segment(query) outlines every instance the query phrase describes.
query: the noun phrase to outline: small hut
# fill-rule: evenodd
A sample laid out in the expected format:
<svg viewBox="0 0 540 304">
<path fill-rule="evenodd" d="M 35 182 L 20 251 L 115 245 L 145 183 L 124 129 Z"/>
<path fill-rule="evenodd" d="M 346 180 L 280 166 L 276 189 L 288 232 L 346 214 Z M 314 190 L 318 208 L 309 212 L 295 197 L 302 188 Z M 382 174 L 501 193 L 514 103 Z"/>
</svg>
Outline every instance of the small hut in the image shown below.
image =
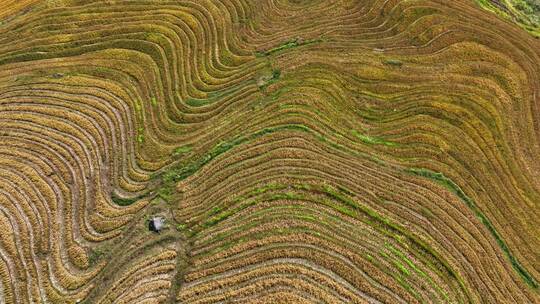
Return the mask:
<svg viewBox="0 0 540 304">
<path fill-rule="evenodd" d="M 151 231 L 158 233 L 163 229 L 164 225 L 164 220 L 162 217 L 158 217 L 156 216 L 152 218 L 151 218 L 148 225 L 148 229 Z"/>
</svg>

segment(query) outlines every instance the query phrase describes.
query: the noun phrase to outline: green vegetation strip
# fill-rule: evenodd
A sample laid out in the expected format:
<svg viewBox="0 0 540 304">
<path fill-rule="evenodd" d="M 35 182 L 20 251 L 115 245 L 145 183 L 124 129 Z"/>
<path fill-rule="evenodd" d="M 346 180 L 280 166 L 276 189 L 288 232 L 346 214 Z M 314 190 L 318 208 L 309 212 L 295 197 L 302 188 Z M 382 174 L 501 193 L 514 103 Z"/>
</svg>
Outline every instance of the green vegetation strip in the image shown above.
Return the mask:
<svg viewBox="0 0 540 304">
<path fill-rule="evenodd" d="M 246 82 L 244 83 L 235 85 L 229 88 L 207 93 L 207 98 L 203 99 L 189 98 L 185 100 L 185 103 L 193 107 L 199 107 L 212 104 L 218 101 L 239 91 L 246 85 L 250 82 Z"/>
<path fill-rule="evenodd" d="M 539 287 L 538 282 L 526 270 L 511 253 L 508 247 L 494 227 L 493 225 L 481 211 L 472 199 L 465 194 L 458 185 L 441 173 L 431 171 L 426 169 L 412 168 L 406 170 L 406 172 L 419 176 L 428 178 L 435 181 L 455 194 L 465 203 L 488 230 L 495 239 L 496 239 L 497 243 L 510 261 L 513 267 L 525 282 L 531 287 L 535 289 Z"/>
<path fill-rule="evenodd" d="M 135 197 L 129 198 L 124 198 L 120 197 L 113 193 L 112 192 L 111 197 L 112 201 L 116 204 L 120 206 L 126 206 L 130 205 L 143 198 L 146 196 L 146 193 L 140 195 Z"/>
<path fill-rule="evenodd" d="M 396 146 L 396 143 L 387 141 L 383 139 L 378 137 L 374 137 L 362 134 L 355 130 L 350 131 L 352 134 L 366 144 L 375 145 L 395 146 Z"/>
<path fill-rule="evenodd" d="M 396 255 L 402 260 L 412 269 L 422 277 L 426 280 L 427 280 L 430 285 L 431 286 L 436 289 L 438 293 L 442 295 L 444 297 L 445 301 L 450 301 L 450 299 L 445 291 L 436 284 L 433 281 L 426 273 L 421 270 L 403 253 L 388 243 L 385 243 L 385 247 L 391 251 L 392 253 Z"/>
<path fill-rule="evenodd" d="M 256 57 L 264 57 L 285 50 L 307 45 L 318 43 L 323 41 L 322 39 L 318 39 L 302 40 L 297 38 L 288 41 L 278 46 L 265 51 L 256 51 L 255 54 Z"/>
<path fill-rule="evenodd" d="M 192 151 L 192 146 L 190 145 L 183 145 L 185 146 L 181 146 L 174 149 L 172 153 L 173 156 L 178 156 L 186 154 Z"/>
</svg>

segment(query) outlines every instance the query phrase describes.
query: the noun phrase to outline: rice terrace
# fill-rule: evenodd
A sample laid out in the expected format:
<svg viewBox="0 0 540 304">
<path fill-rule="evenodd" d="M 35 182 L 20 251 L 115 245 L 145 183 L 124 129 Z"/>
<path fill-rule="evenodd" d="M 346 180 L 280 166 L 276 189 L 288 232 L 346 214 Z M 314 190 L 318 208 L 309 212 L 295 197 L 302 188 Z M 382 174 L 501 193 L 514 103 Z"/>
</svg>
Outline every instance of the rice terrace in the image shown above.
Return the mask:
<svg viewBox="0 0 540 304">
<path fill-rule="evenodd" d="M 540 0 L 0 0 L 0 304 L 50 303 L 247 303 L 540 303 Z"/>
</svg>

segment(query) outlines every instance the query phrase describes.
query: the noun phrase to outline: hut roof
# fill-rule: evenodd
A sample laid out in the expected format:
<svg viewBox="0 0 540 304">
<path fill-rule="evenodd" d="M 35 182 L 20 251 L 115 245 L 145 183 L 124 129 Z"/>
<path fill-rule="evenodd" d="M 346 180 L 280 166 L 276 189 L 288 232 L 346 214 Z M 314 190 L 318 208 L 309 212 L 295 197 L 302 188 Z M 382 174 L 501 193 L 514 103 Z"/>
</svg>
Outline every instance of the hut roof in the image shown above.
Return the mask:
<svg viewBox="0 0 540 304">
<path fill-rule="evenodd" d="M 156 217 L 158 216 L 151 218 L 148 225 L 149 225 L 148 228 L 149 230 L 154 232 L 158 232 L 162 230 L 164 225 L 164 219 L 161 217 Z"/>
</svg>

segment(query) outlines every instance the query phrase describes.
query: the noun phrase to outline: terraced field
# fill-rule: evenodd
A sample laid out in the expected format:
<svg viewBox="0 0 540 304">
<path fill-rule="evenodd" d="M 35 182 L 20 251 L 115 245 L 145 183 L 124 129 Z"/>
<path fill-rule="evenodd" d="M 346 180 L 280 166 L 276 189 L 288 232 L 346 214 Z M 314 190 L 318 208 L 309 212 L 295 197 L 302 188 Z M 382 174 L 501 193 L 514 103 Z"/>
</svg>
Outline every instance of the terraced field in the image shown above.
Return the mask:
<svg viewBox="0 0 540 304">
<path fill-rule="evenodd" d="M 133 0 L 0 0 L 0 281 L 0 303 L 540 303 L 540 67 L 539 2 L 532 0 Z M 156 215 L 166 220 L 160 234 L 147 230 Z"/>
</svg>

